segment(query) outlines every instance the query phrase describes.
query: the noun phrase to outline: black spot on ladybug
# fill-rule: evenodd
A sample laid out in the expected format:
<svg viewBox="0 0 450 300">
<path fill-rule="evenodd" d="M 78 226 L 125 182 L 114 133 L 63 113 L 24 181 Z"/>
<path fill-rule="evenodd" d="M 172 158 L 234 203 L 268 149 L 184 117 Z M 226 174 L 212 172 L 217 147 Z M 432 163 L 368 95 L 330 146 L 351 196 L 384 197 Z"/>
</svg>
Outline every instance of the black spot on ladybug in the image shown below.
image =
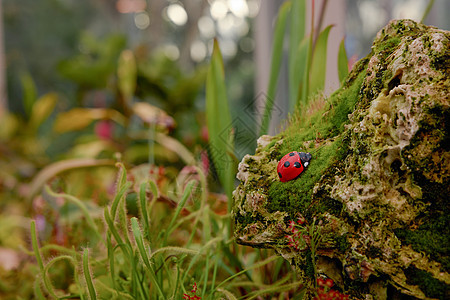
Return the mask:
<svg viewBox="0 0 450 300">
<path fill-rule="evenodd" d="M 282 178 L 282 174 L 279 172 L 278 171 L 279 178 Z"/>
<path fill-rule="evenodd" d="M 288 161 L 287 160 L 284 164 L 284 168 L 285 166 L 286 168 L 290 166 L 290 162 Z"/>
<path fill-rule="evenodd" d="M 289 156 L 294 156 L 295 154 L 296 153 L 293 152 L 289 153 Z"/>
<path fill-rule="evenodd" d="M 299 162 L 295 162 L 294 165 L 294 167 L 298 168 L 302 167 L 301 166 Z"/>
</svg>

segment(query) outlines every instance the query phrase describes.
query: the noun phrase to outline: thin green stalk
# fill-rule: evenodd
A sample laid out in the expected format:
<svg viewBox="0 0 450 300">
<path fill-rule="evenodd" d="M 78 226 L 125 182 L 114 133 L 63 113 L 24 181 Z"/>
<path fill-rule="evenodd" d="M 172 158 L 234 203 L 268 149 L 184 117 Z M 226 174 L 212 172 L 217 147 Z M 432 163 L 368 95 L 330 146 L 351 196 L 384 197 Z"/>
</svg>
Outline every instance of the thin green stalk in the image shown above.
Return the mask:
<svg viewBox="0 0 450 300">
<path fill-rule="evenodd" d="M 131 224 L 133 235 L 134 235 L 138 250 L 139 254 L 140 254 L 141 258 L 148 270 L 148 272 L 151 281 L 156 288 L 160 296 L 164 298 L 164 295 L 159 284 L 158 284 L 156 279 L 154 275 L 156 273 L 155 272 L 152 266 L 143 241 L 143 236 L 138 223 L 137 219 L 134 217 L 132 218 L 131 219 Z"/>
<path fill-rule="evenodd" d="M 109 262 L 109 266 L 110 270 L 109 271 L 111 278 L 112 285 L 115 290 L 116 288 L 115 269 L 114 250 L 111 241 L 111 233 L 108 232 L 106 235 L 107 241 L 106 243 L 107 247 L 107 254 Z"/>
<path fill-rule="evenodd" d="M 203 253 L 206 250 L 210 247 L 221 241 L 222 239 L 221 237 L 217 237 L 209 241 L 204 245 L 202 247 L 191 260 L 190 263 L 185 271 L 184 275 L 183 276 L 182 282 L 185 282 L 185 280 L 189 272 L 200 257 Z M 195 250 L 190 250 L 193 251 Z"/>
<path fill-rule="evenodd" d="M 43 262 L 42 257 L 39 250 L 37 234 L 36 229 L 36 225 L 34 220 L 32 220 L 31 223 L 31 227 L 30 232 L 31 230 L 32 247 L 35 254 L 36 259 L 38 263 L 40 272 L 40 276 L 44 283 L 44 285 L 50 295 L 55 298 L 58 298 L 54 291 L 49 278 L 46 275 L 45 268 Z"/>
<path fill-rule="evenodd" d="M 283 285 L 273 285 L 269 286 L 266 288 L 256 291 L 253 292 L 247 295 L 245 299 L 253 299 L 263 295 L 269 295 L 269 294 L 277 292 L 277 293 L 290 290 L 294 288 L 299 288 L 297 287 L 302 286 L 303 282 L 299 281 L 298 281 L 296 282 L 295 282 Z"/>
<path fill-rule="evenodd" d="M 34 283 L 34 293 L 35 297 L 39 300 L 47 300 L 42 292 L 39 282 L 39 280 L 37 277 Z"/>
<path fill-rule="evenodd" d="M 223 281 L 215 287 L 214 292 L 218 290 L 217 289 L 221 287 L 226 283 L 239 276 L 249 271 L 263 266 L 279 258 L 279 257 L 275 255 L 268 258 L 263 261 L 257 263 L 252 266 L 237 273 L 229 277 Z"/>
<path fill-rule="evenodd" d="M 126 257 L 130 258 L 131 257 L 132 257 L 131 253 L 127 246 L 122 239 L 119 234 L 112 220 L 108 210 L 106 206 L 104 212 L 104 214 L 105 220 L 111 233 L 119 246 L 122 250 Z"/>
<path fill-rule="evenodd" d="M 91 216 L 87 208 L 82 201 L 75 197 L 71 195 L 63 193 L 57 193 L 52 190 L 51 189 L 47 184 L 45 188 L 46 193 L 55 198 L 59 197 L 64 199 L 75 204 L 75 205 L 79 207 L 85 217 L 87 222 L 92 229 L 99 240 L 100 241 L 104 244 L 105 244 L 105 242 L 102 237 L 99 231 L 97 226 Z"/>
<path fill-rule="evenodd" d="M 63 260 L 67 260 L 71 262 L 74 267 L 74 270 L 75 274 L 74 278 L 77 278 L 76 269 L 77 271 L 77 263 L 74 257 L 67 255 L 63 255 L 56 257 L 51 260 L 45 265 L 44 272 L 45 280 L 47 280 L 46 287 L 50 295 L 54 297 L 59 299 L 60 297 L 57 296 L 52 285 L 50 280 L 49 269 L 57 262 Z"/>
<path fill-rule="evenodd" d="M 108 286 L 101 281 L 97 281 L 97 284 L 98 286 L 114 295 L 114 297 L 113 299 L 116 299 L 115 297 L 121 297 L 117 299 L 123 299 L 125 299 L 124 298 L 133 300 L 136 298 L 134 298 L 130 295 L 127 293 L 122 292 L 118 291 L 114 288 L 112 288 Z"/>
<path fill-rule="evenodd" d="M 421 23 L 424 23 L 426 19 L 434 4 L 434 0 L 430 0 L 426 8 L 421 20 Z"/>
<path fill-rule="evenodd" d="M 183 283 L 180 283 L 180 269 L 178 261 L 177 260 L 176 267 L 176 277 L 175 286 L 173 290 L 173 295 L 172 293 L 171 299 L 175 299 L 175 297 L 177 294 L 179 285 Z"/>
<path fill-rule="evenodd" d="M 147 185 L 155 184 L 154 183 L 154 182 L 150 180 L 149 182 L 145 182 L 140 185 L 139 202 L 140 203 L 139 207 L 140 211 L 140 214 L 143 220 L 143 224 L 145 236 L 149 237 L 148 236 L 150 228 L 149 216 L 148 212 L 148 208 L 146 194 L 146 189 Z"/>
<path fill-rule="evenodd" d="M 126 203 L 127 202 L 123 201 L 123 204 L 118 213 L 119 218 L 119 222 L 120 228 L 121 229 L 125 244 L 130 245 L 131 247 L 131 242 L 129 237 L 128 222 L 127 224 L 128 219 L 126 209 Z"/>
<path fill-rule="evenodd" d="M 210 294 L 210 299 L 213 296 L 215 285 L 217 273 L 220 257 L 219 259 L 219 255 L 215 254 L 214 266 L 210 291 L 209 296 Z M 205 289 L 206 291 L 206 286 Z"/>
<path fill-rule="evenodd" d="M 32 220 L 31 223 L 31 230 L 30 228 L 32 242 L 32 246 L 40 271 L 43 272 L 44 270 L 44 266 L 41 255 L 39 249 L 37 236 L 35 220 Z"/>
<path fill-rule="evenodd" d="M 131 182 L 127 182 L 122 186 L 121 186 L 114 199 L 113 200 L 111 207 L 111 214 L 110 214 L 113 219 L 115 219 L 116 214 L 118 206 L 125 193 L 132 184 Z"/>
<path fill-rule="evenodd" d="M 92 279 L 92 276 L 89 269 L 89 250 L 86 248 L 83 253 L 83 271 L 88 290 L 88 292 L 90 299 L 95 300 L 97 299 L 97 295 L 94 286 Z"/>
<path fill-rule="evenodd" d="M 192 189 L 195 182 L 194 180 L 191 180 L 186 187 L 181 200 L 178 204 L 177 208 L 170 222 L 168 227 L 167 227 L 165 235 L 164 234 L 163 246 L 167 246 L 167 239 L 170 234 L 171 234 L 173 225 L 174 225 L 177 219 L 187 200 L 191 194 Z"/>
<path fill-rule="evenodd" d="M 204 279 L 203 282 L 203 286 L 201 298 L 204 298 L 207 288 L 207 284 L 209 272 L 209 260 L 210 256 L 208 252 L 206 255 L 206 257 L 203 270 L 203 275 Z"/>
</svg>

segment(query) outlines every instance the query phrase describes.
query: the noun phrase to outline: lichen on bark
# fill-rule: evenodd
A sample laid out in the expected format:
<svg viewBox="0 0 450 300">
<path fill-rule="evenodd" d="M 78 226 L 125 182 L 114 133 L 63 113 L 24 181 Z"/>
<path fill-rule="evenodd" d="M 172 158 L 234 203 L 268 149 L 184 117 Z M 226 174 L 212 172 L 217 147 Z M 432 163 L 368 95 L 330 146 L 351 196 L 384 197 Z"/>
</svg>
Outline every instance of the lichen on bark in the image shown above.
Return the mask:
<svg viewBox="0 0 450 300">
<path fill-rule="evenodd" d="M 450 269 L 449 251 L 450 245 L 449 197 L 450 193 L 449 114 L 450 32 L 407 20 L 397 20 L 391 22 L 377 34 L 370 54 L 356 64 L 343 86 L 327 99 L 318 96 L 309 107 L 292 119 L 286 131 L 275 137 L 264 136 L 259 139 L 255 155 L 246 155 L 240 164 L 237 177 L 241 182 L 234 192 L 233 216 L 235 223 L 235 237 L 239 243 L 255 247 L 273 248 L 291 263 L 309 288 L 309 296 L 313 295 L 315 275 L 311 275 L 310 263 L 314 262 L 319 273 L 334 280 L 338 289 L 356 299 L 386 299 L 399 298 L 405 295 L 420 299 L 434 298 L 449 299 Z M 311 258 L 311 251 L 299 251 L 290 247 L 286 237 L 290 220 L 295 220 L 300 216 L 306 218 L 308 224 L 314 224 L 322 237 L 315 258 Z M 284 183 L 279 181 L 276 171 L 278 160 L 289 151 L 308 151 L 314 155 L 308 168 L 298 179 Z"/>
</svg>

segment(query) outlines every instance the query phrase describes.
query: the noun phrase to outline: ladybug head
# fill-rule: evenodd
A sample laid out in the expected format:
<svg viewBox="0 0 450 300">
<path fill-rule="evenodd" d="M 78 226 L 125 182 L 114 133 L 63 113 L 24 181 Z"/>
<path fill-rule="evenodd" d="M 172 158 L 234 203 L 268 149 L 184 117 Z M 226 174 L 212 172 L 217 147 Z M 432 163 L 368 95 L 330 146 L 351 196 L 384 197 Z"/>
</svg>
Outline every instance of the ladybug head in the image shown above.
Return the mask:
<svg viewBox="0 0 450 300">
<path fill-rule="evenodd" d="M 309 165 L 310 159 L 311 161 L 312 155 L 310 153 L 300 152 L 298 152 L 298 153 L 300 157 L 300 159 L 302 163 L 305 168 Z"/>
</svg>

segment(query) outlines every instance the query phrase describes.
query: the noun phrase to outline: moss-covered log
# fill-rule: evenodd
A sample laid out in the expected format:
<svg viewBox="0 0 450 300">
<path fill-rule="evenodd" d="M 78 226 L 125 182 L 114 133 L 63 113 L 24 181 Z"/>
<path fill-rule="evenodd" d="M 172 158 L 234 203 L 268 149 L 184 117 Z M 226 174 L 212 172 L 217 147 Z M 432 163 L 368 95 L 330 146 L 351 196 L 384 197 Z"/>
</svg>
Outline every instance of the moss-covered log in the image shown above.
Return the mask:
<svg viewBox="0 0 450 300">
<path fill-rule="evenodd" d="M 259 139 L 255 155 L 247 155 L 240 164 L 237 178 L 242 182 L 234 192 L 233 216 L 235 221 L 235 236 L 239 243 L 255 247 L 273 248 L 291 263 L 309 287 L 308 295 L 314 297 L 316 276 L 329 277 L 336 283 L 336 289 L 356 299 L 393 299 L 407 296 L 420 299 L 450 299 L 449 287 L 450 209 L 449 96 L 450 50 L 449 46 L 450 32 L 406 20 L 397 20 L 390 23 L 378 33 L 369 55 L 356 64 L 343 86 L 328 98 L 317 97 L 310 106 L 292 118 L 286 131 L 275 137 L 264 136 Z M 278 161 L 287 153 L 292 151 L 310 152 L 313 156 L 311 163 L 298 179 L 280 183 L 276 170 Z M 298 250 L 289 243 L 289 237 L 292 233 L 289 221 L 306 218 L 301 227 L 314 229 L 320 237 L 315 253 L 311 253 L 312 247 L 311 237 L 304 236 L 306 247 Z M 311 272 L 314 263 L 316 272 Z"/>
</svg>

